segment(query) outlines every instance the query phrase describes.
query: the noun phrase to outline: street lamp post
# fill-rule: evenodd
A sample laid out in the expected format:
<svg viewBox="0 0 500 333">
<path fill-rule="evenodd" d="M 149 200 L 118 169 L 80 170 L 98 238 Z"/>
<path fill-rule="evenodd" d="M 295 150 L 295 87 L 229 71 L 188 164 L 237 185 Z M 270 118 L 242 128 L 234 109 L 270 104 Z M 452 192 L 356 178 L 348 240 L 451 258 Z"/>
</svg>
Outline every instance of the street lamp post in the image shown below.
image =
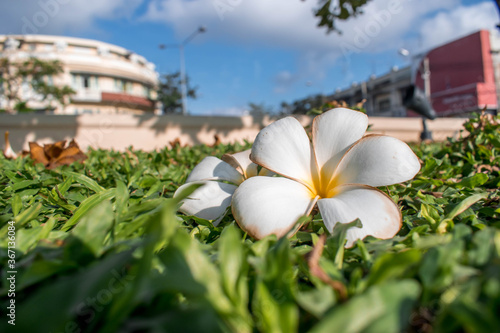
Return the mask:
<svg viewBox="0 0 500 333">
<path fill-rule="evenodd" d="M 160 44 L 159 47 L 161 49 L 165 49 L 169 47 L 175 47 L 179 48 L 180 60 L 180 73 L 181 87 L 182 109 L 182 114 L 187 116 L 187 86 L 185 65 L 185 61 L 184 50 L 186 45 L 198 34 L 206 32 L 206 27 L 201 26 L 185 39 L 182 43 L 178 44 L 170 44 L 172 45 Z"/>
</svg>

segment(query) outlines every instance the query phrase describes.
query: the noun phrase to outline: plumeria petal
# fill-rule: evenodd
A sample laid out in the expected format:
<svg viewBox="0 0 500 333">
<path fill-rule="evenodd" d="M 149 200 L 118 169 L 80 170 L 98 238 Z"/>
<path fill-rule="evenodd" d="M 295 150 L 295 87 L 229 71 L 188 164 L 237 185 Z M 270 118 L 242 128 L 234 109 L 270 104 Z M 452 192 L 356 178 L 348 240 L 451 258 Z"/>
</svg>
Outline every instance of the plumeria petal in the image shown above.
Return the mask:
<svg viewBox="0 0 500 333">
<path fill-rule="evenodd" d="M 271 124 L 260 131 L 256 138 L 252 148 L 251 157 L 252 161 L 270 170 L 289 178 L 299 181 L 307 186 L 312 187 L 313 181 L 313 172 L 316 172 L 315 167 L 316 163 L 312 158 L 312 153 L 310 141 L 301 124 L 294 117 L 288 117 L 279 120 Z"/>
<path fill-rule="evenodd" d="M 417 174 L 420 169 L 420 164 L 417 157 L 406 143 L 392 137 L 376 135 L 371 135 L 363 138 L 353 145 L 346 153 L 340 162 L 335 172 L 334 179 L 337 185 L 354 183 L 375 186 L 380 186 L 389 185 L 406 181 L 411 179 Z"/>
<path fill-rule="evenodd" d="M 218 158 L 212 156 L 208 156 L 201 161 L 192 171 L 185 182 L 212 180 L 228 181 L 237 185 L 244 181 L 243 175 L 230 165 L 223 161 Z"/>
<path fill-rule="evenodd" d="M 239 171 L 244 175 L 245 179 L 252 177 L 257 176 L 257 165 L 250 160 L 251 148 L 242 152 L 237 153 L 233 154 L 225 154 L 222 156 L 222 160 L 230 165 L 234 168 Z"/>
<path fill-rule="evenodd" d="M 312 139 L 316 160 L 323 176 L 331 177 L 333 174 L 341 158 L 350 147 L 354 143 L 363 137 L 368 125 L 368 118 L 364 113 L 344 108 L 337 108 L 326 112 L 316 117 L 313 122 L 312 129 Z"/>
<path fill-rule="evenodd" d="M 189 216 L 196 216 L 196 217 L 208 220 L 217 220 L 223 215 L 231 203 L 231 198 L 237 187 L 234 185 L 213 181 L 206 181 L 202 182 L 193 182 L 204 184 L 194 191 L 188 198 L 184 199 L 180 208 L 178 210 Z M 184 189 L 194 183 L 186 183 L 178 188 L 174 195 L 174 197 Z M 220 220 L 214 223 L 215 226 Z"/>
<path fill-rule="evenodd" d="M 289 179 L 277 177 L 264 177 L 258 176 L 249 179 L 242 183 L 234 193 L 232 201 L 232 211 L 235 218 L 240 227 L 250 235 L 256 239 L 260 239 L 270 234 L 274 234 L 280 237 L 286 234 L 295 224 L 301 216 L 309 214 L 314 204 L 315 200 L 310 191 L 303 185 L 295 181 Z"/>
<path fill-rule="evenodd" d="M 359 218 L 363 224 L 363 228 L 350 228 L 347 232 L 347 242 L 346 247 L 351 247 L 357 239 L 362 239 L 369 235 L 373 236 L 377 238 L 386 239 L 393 237 L 400 229 L 402 224 L 401 214 L 397 206 L 392 199 L 382 192 L 369 186 L 357 185 L 343 185 L 336 188 L 339 192 L 332 198 L 322 199 L 318 200 L 318 206 L 322 216 L 325 225 L 331 233 L 336 223 L 347 223 Z"/>
<path fill-rule="evenodd" d="M 265 168 L 261 168 L 261 169 L 258 173 L 259 176 L 263 176 L 272 177 L 272 176 L 276 175 L 276 173 Z"/>
</svg>

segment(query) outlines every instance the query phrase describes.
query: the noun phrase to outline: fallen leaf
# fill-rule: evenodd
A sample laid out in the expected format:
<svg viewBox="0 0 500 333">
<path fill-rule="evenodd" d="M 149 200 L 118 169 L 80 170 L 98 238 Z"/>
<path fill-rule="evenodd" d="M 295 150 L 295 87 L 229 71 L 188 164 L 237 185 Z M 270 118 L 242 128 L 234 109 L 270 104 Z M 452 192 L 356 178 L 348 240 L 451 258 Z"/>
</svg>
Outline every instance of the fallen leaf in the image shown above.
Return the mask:
<svg viewBox="0 0 500 333">
<path fill-rule="evenodd" d="M 171 148 L 172 149 L 176 149 L 177 147 L 181 148 L 184 146 L 182 146 L 179 138 L 177 138 L 174 140 L 169 142 L 169 144 Z"/>
<path fill-rule="evenodd" d="M 220 138 L 218 134 L 214 134 L 214 143 L 210 146 L 213 147 L 214 147 L 220 144 L 221 142 Z"/>
<path fill-rule="evenodd" d="M 5 144 L 3 152 L 5 158 L 9 159 L 13 159 L 17 158 L 18 155 L 15 153 L 10 144 L 9 137 L 9 133 L 7 130 L 5 133 Z"/>
<path fill-rule="evenodd" d="M 47 156 L 49 160 L 58 158 L 61 154 L 63 152 L 65 144 L 66 144 L 66 140 L 62 140 L 57 142 L 53 144 L 50 144 L 44 145 L 43 149 L 46 156 Z"/>
<path fill-rule="evenodd" d="M 73 139 L 65 148 L 66 141 L 64 140 L 51 144 L 47 144 L 42 148 L 38 143 L 34 142 L 29 143 L 31 157 L 35 162 L 44 164 L 47 169 L 53 169 L 62 165 L 69 165 L 77 161 L 82 161 L 88 158 L 80 149 L 77 143 Z"/>
<path fill-rule="evenodd" d="M 40 163 L 47 165 L 49 164 L 49 160 L 45 154 L 43 147 L 41 147 L 38 143 L 34 142 L 29 142 L 30 153 L 30 157 L 35 161 L 35 164 Z"/>
</svg>

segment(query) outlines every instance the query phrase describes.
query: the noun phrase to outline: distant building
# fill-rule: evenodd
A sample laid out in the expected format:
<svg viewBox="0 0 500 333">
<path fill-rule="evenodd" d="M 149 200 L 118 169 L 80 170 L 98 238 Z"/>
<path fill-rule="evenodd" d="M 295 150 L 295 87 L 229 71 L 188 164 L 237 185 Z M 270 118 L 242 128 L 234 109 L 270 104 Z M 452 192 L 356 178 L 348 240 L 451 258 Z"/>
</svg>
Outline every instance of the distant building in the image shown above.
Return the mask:
<svg viewBox="0 0 500 333">
<path fill-rule="evenodd" d="M 427 52 L 430 71 L 430 88 L 432 105 L 439 116 L 459 116 L 485 108 L 490 111 L 497 112 L 498 104 L 497 90 L 500 85 L 500 39 L 496 33 L 482 30 L 435 48 Z M 351 106 L 366 98 L 365 108 L 370 116 L 391 116 L 395 117 L 412 116 L 417 114 L 406 110 L 402 103 L 405 91 L 411 85 L 411 66 L 400 69 L 394 68 L 387 74 L 377 77 L 373 76 L 367 81 L 352 86 L 343 90 L 338 90 L 327 98 L 331 100 L 344 100 Z M 423 70 L 422 65 L 416 75 L 416 85 L 424 91 L 424 81 L 421 74 Z"/>
<path fill-rule="evenodd" d="M 63 65 L 64 72 L 56 77 L 48 79 L 56 85 L 67 85 L 77 92 L 71 98 L 70 104 L 63 108 L 59 107 L 51 112 L 58 114 L 113 113 L 152 113 L 157 111 L 155 88 L 158 84 L 158 74 L 153 63 L 147 61 L 144 57 L 118 46 L 94 40 L 57 36 L 33 35 L 0 35 L 0 57 L 8 57 L 12 61 L 22 61 L 31 57 L 35 57 L 42 60 L 59 60 Z M 47 106 L 35 100 L 27 105 L 34 109 L 44 110 Z M 19 93 L 30 96 L 29 83 Z M 0 95 L 0 108 L 2 108 L 2 100 Z"/>
</svg>

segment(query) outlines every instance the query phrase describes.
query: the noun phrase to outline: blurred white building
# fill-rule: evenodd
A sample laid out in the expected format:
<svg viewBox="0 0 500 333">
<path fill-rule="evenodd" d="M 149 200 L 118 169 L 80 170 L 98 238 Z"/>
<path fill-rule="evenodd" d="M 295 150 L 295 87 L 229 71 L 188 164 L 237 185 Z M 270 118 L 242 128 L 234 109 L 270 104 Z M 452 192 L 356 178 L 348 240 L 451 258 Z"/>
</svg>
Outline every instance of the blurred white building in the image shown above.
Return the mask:
<svg viewBox="0 0 500 333">
<path fill-rule="evenodd" d="M 59 106 L 54 110 L 48 111 L 55 114 L 112 113 L 133 113 L 138 114 L 158 112 L 155 89 L 158 83 L 159 76 L 153 63 L 147 61 L 144 57 L 118 46 L 94 40 L 59 36 L 35 35 L 0 35 L 0 57 L 8 57 L 12 62 L 23 61 L 33 57 L 43 60 L 59 60 L 63 65 L 63 73 L 55 77 L 46 78 L 55 85 L 67 85 L 77 92 L 70 98 L 70 104 L 63 108 Z M 34 99 L 27 82 L 20 91 L 22 99 L 31 97 L 28 106 L 36 110 L 46 110 L 47 106 Z M 3 102 L 0 94 L 0 109 Z"/>
</svg>

